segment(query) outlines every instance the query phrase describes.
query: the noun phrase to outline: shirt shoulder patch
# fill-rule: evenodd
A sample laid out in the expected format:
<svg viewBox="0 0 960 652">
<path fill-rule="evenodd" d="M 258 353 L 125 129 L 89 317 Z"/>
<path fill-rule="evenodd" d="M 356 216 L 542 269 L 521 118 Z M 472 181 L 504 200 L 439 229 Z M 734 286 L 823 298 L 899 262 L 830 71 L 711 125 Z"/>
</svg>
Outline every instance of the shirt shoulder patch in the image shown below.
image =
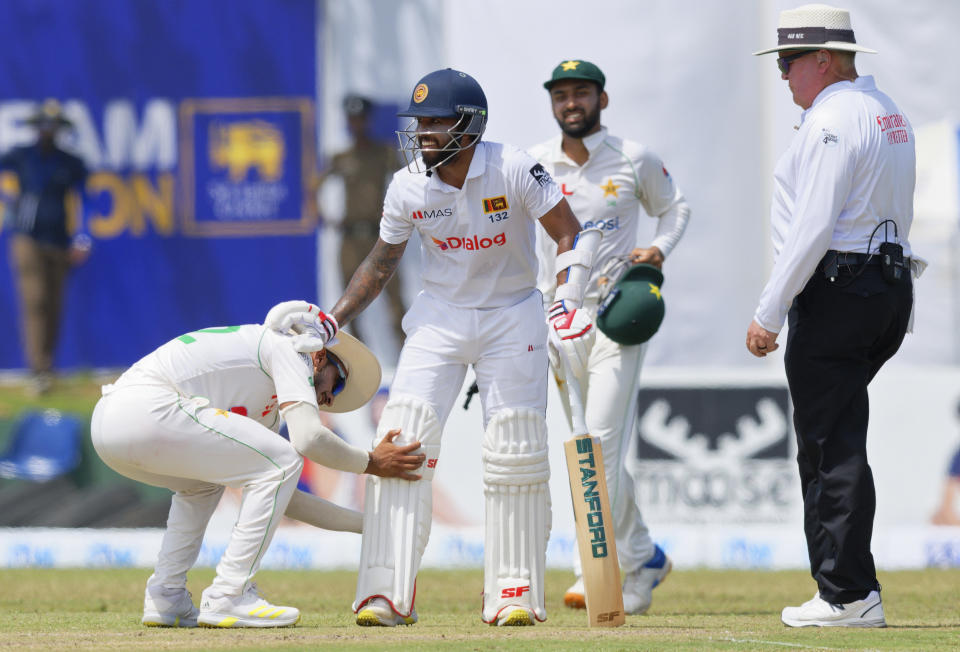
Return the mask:
<svg viewBox="0 0 960 652">
<path fill-rule="evenodd" d="M 825 147 L 836 147 L 839 142 L 839 138 L 835 129 L 829 128 L 822 128 L 819 140 Z"/>
<path fill-rule="evenodd" d="M 542 164 L 536 163 L 529 171 L 531 175 L 541 187 L 553 183 L 552 177 L 546 170 Z"/>
</svg>

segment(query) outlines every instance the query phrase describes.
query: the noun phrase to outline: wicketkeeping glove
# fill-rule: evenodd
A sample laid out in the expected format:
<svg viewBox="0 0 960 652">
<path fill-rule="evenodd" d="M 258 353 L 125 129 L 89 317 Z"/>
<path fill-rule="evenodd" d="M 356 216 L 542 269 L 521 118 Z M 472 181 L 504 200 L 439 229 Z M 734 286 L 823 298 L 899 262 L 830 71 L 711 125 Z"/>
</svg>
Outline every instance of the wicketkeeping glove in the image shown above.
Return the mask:
<svg viewBox="0 0 960 652">
<path fill-rule="evenodd" d="M 285 333 L 292 331 L 297 334 L 293 337 L 293 346 L 296 351 L 306 353 L 320 350 L 333 340 L 339 328 L 334 316 L 323 313 L 316 305 L 303 301 L 294 300 L 282 302 L 274 306 L 268 313 L 264 321 L 264 325 L 273 330 Z"/>
<path fill-rule="evenodd" d="M 582 309 L 576 309 L 568 310 L 562 301 L 556 301 L 551 306 L 548 312 L 548 316 L 550 337 L 560 354 L 565 356 L 571 367 L 571 371 L 579 378 L 585 376 L 590 352 L 595 341 L 596 332 L 591 317 L 588 312 Z"/>
</svg>

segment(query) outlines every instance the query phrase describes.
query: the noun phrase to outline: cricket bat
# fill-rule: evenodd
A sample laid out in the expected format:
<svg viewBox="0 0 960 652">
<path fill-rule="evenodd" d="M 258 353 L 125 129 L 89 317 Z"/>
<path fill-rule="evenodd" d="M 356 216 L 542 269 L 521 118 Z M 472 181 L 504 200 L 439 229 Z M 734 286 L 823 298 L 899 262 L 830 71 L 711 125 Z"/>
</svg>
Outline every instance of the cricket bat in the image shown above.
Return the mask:
<svg viewBox="0 0 960 652">
<path fill-rule="evenodd" d="M 564 443 L 564 447 L 574 511 L 576 533 L 582 569 L 588 625 L 592 627 L 615 627 L 625 624 L 620 571 L 616 548 L 612 515 L 604 468 L 601 443 L 587 432 L 584 416 L 583 401 L 578 380 L 574 376 L 564 356 L 561 352 L 566 373 L 574 436 Z"/>
</svg>

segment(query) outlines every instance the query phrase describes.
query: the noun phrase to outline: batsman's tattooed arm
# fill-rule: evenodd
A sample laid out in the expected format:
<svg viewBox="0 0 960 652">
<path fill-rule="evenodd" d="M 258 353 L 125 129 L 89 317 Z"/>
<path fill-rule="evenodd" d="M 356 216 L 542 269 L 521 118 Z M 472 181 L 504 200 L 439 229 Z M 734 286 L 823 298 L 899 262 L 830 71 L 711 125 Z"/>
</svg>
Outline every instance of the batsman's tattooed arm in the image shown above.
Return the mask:
<svg viewBox="0 0 960 652">
<path fill-rule="evenodd" d="M 338 323 L 343 327 L 365 309 L 377 296 L 396 271 L 406 247 L 406 242 L 390 244 L 379 238 L 374 247 L 354 273 L 346 290 L 331 311 Z"/>
</svg>

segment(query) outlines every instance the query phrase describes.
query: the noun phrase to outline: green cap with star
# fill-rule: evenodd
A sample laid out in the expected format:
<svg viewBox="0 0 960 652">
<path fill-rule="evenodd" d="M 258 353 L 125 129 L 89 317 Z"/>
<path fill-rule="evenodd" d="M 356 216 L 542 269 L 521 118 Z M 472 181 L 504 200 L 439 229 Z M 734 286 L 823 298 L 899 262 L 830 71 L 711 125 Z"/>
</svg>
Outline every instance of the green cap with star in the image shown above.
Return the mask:
<svg viewBox="0 0 960 652">
<path fill-rule="evenodd" d="M 651 265 L 642 263 L 633 266 L 622 275 L 608 295 L 600 303 L 597 310 L 597 326 L 608 338 L 622 345 L 635 345 L 648 341 L 659 329 L 665 314 L 665 308 L 660 289 L 664 278 L 661 270 Z"/>
<path fill-rule="evenodd" d="M 565 60 L 554 69 L 550 80 L 544 82 L 543 86 L 549 91 L 554 83 L 566 79 L 580 79 L 592 81 L 598 84 L 601 91 L 605 88 L 605 77 L 601 70 L 594 64 L 590 62 L 582 60 Z"/>
</svg>

